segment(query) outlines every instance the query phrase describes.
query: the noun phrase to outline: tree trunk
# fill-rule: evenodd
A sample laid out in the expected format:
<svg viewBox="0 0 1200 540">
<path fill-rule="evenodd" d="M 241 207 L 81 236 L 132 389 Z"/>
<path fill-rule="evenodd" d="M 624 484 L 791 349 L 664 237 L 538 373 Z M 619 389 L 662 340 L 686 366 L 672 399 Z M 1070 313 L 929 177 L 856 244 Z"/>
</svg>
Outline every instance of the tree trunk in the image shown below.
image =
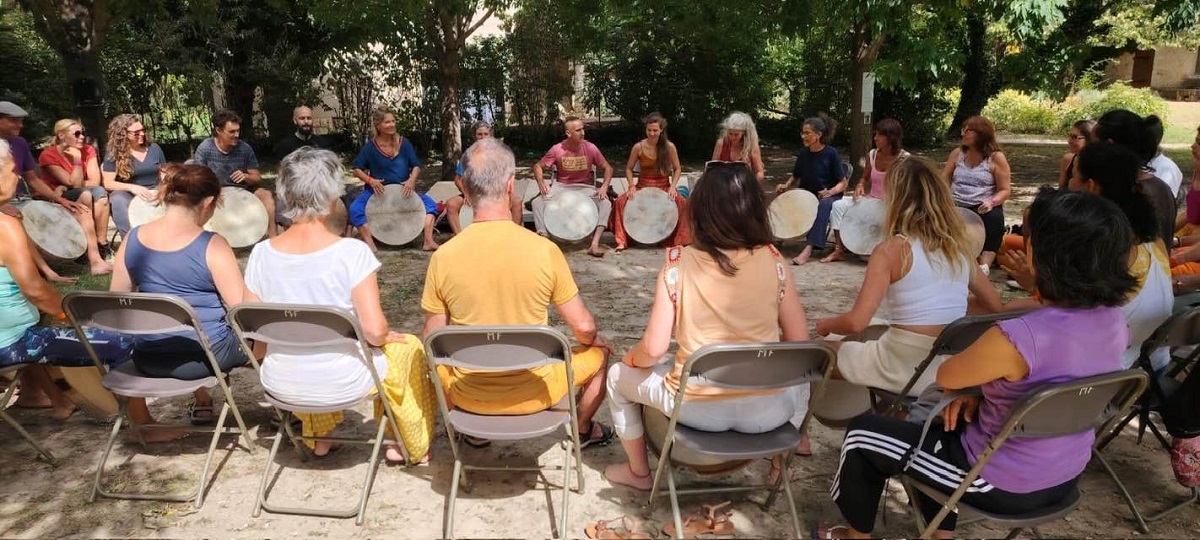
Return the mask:
<svg viewBox="0 0 1200 540">
<path fill-rule="evenodd" d="M 461 48 L 447 43 L 443 52 L 438 59 L 438 75 L 441 92 L 440 120 L 443 161 L 441 180 L 452 181 L 455 175 L 455 165 L 460 158 L 462 150 L 459 99 Z"/>
<path fill-rule="evenodd" d="M 861 175 L 865 169 L 866 157 L 871 145 L 871 118 L 863 109 L 863 97 L 867 90 L 864 86 L 864 75 L 870 72 L 883 44 L 884 38 L 882 33 L 873 36 L 869 35 L 869 27 L 865 21 L 855 26 L 855 59 L 851 77 L 852 90 L 851 103 L 851 115 L 849 129 L 851 143 L 849 161 Z"/>
<path fill-rule="evenodd" d="M 961 96 L 953 119 L 945 134 L 949 140 L 959 136 L 961 126 L 970 117 L 979 115 L 993 92 L 989 80 L 990 64 L 986 47 L 986 22 L 983 11 L 978 8 L 970 8 L 966 12 L 967 53 L 962 66 L 964 74 L 961 86 Z"/>
<path fill-rule="evenodd" d="M 242 118 L 240 137 L 246 141 L 255 138 L 254 124 L 253 120 L 254 114 L 255 86 L 253 82 L 240 75 L 243 70 L 236 66 L 225 69 L 224 86 L 224 94 L 225 108 L 234 111 Z"/>
<path fill-rule="evenodd" d="M 103 76 L 96 57 L 90 54 L 64 55 L 64 62 L 70 86 L 74 96 L 75 112 L 90 138 L 94 139 L 97 149 L 102 151 L 106 144 L 107 124 L 104 115 L 104 103 Z"/>
</svg>

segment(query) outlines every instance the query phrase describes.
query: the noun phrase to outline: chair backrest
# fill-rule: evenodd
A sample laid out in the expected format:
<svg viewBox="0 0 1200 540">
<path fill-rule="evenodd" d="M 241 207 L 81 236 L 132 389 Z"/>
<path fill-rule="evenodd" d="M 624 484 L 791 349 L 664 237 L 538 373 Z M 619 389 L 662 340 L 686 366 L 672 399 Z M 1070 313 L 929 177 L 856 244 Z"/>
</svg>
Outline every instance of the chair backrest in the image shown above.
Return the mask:
<svg viewBox="0 0 1200 540">
<path fill-rule="evenodd" d="M 1164 321 L 1142 344 L 1138 361 L 1139 365 L 1150 366 L 1150 355 L 1162 346 L 1175 347 L 1200 344 L 1200 305 L 1191 305 L 1174 314 Z"/>
<path fill-rule="evenodd" d="M 1123 370 L 1062 383 L 1045 385 L 1027 395 L 1015 404 L 1006 423 L 999 433 L 997 439 L 1008 437 L 1035 438 L 1054 437 L 1096 430 L 1129 408 L 1147 386 L 1149 377 L 1143 372 L 1132 370 Z"/>
<path fill-rule="evenodd" d="M 1028 311 L 1014 311 L 983 315 L 970 315 L 962 317 L 952 322 L 943 329 L 937 338 L 931 350 L 931 356 L 952 355 L 962 352 L 976 341 L 997 322 L 1015 318 L 1028 313 Z"/>
<path fill-rule="evenodd" d="M 272 345 L 319 348 L 340 345 L 360 344 L 363 340 L 360 324 L 348 311 L 333 307 L 274 303 L 249 303 L 236 306 L 228 312 L 227 318 L 232 328 L 245 338 Z"/>
<path fill-rule="evenodd" d="M 852 165 L 847 161 L 842 161 L 841 164 L 843 175 L 846 178 L 852 180 L 854 169 Z"/>
<path fill-rule="evenodd" d="M 146 293 L 127 293 L 92 291 L 72 291 L 63 298 L 63 310 L 74 323 L 83 327 L 95 327 L 111 331 L 136 335 L 170 333 L 201 328 L 198 317 L 190 305 L 174 295 Z"/>
<path fill-rule="evenodd" d="M 445 326 L 431 333 L 425 340 L 427 359 L 431 366 L 444 365 L 465 369 L 495 371 L 527 369 L 569 360 L 571 349 L 566 337 L 560 332 L 547 326 L 488 325 L 484 326 Z"/>
<path fill-rule="evenodd" d="M 780 389 L 808 382 L 817 382 L 824 378 L 827 370 L 836 360 L 836 353 L 829 345 L 821 341 L 735 344 L 712 344 L 702 347 L 691 355 L 682 369 L 679 394 L 683 394 L 689 376 L 704 376 L 705 385 L 730 389 L 753 390 Z"/>
</svg>

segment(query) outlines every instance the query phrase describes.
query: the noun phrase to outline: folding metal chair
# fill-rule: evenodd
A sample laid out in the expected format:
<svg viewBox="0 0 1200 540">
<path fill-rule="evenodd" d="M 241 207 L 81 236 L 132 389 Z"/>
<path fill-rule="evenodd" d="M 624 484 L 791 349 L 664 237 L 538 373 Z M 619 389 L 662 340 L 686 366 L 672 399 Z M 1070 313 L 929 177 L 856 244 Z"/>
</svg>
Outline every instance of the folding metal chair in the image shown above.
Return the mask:
<svg viewBox="0 0 1200 540">
<path fill-rule="evenodd" d="M 0 375 L 7 375 L 12 374 L 13 378 L 0 400 L 0 418 L 14 429 L 24 439 L 52 466 L 57 466 L 58 462 L 53 455 L 32 437 L 15 418 L 8 414 L 7 406 L 19 387 L 20 381 L 18 374 L 19 370 L 32 364 L 18 364 L 0 368 Z"/>
<path fill-rule="evenodd" d="M 984 315 L 969 315 L 958 319 L 945 326 L 936 339 L 929 353 L 916 367 L 912 376 L 900 392 L 896 393 L 883 389 L 874 387 L 870 387 L 874 409 L 886 417 L 909 408 L 916 399 L 909 394 L 937 356 L 955 355 L 965 350 L 996 323 L 1024 315 L 1028 311 L 1015 311 Z"/>
<path fill-rule="evenodd" d="M 981 510 L 964 503 L 960 499 L 1002 445 L 1010 438 L 1049 438 L 1106 428 L 1127 411 L 1147 385 L 1147 376 L 1143 373 L 1128 370 L 1038 387 L 1015 404 L 1002 427 L 952 494 L 948 496 L 935 488 L 907 476 L 900 477 L 911 501 L 918 526 L 922 531 L 922 538 L 930 538 L 952 509 L 956 510 L 962 523 L 984 520 L 1011 528 L 1007 538 L 1013 538 L 1024 529 L 1029 529 L 1040 538 L 1036 526 L 1065 517 L 1078 506 L 1081 496 L 1076 488 L 1063 500 L 1045 508 L 1019 515 L 1000 514 Z M 915 491 L 920 491 L 944 506 L 933 520 L 925 524 Z M 926 428 L 938 418 L 934 414 L 927 422 Z M 942 403 L 952 400 L 955 396 L 948 396 Z"/>
<path fill-rule="evenodd" d="M 374 397 L 370 393 L 345 402 L 319 406 L 302 405 L 288 402 L 264 391 L 265 399 L 279 412 L 281 429 L 272 438 L 272 444 L 261 479 L 253 515 L 258 518 L 264 508 L 268 512 L 342 518 L 356 517 L 356 525 L 364 522 L 366 504 L 372 487 L 380 455 L 385 443 L 401 446 L 407 463 L 412 461 L 402 443 L 384 437 L 388 427 L 397 438 L 400 432 L 390 406 L 383 406 L 384 417 L 378 421 L 374 438 L 308 437 L 295 434 L 291 419 L 293 412 L 316 413 L 332 413 L 351 408 Z M 338 509 L 291 507 L 274 505 L 268 502 L 270 473 L 285 433 L 303 460 L 309 456 L 302 447 L 303 441 L 326 442 L 372 445 L 372 452 L 358 502 L 354 507 Z M 360 324 L 349 312 L 337 308 L 286 304 L 253 303 L 239 305 L 230 310 L 227 318 L 248 356 L 253 357 L 253 350 L 248 340 L 279 346 L 302 347 L 318 350 L 335 347 L 351 347 L 372 378 L 377 396 L 386 402 L 386 394 L 375 368 L 370 346 L 365 340 Z M 255 364 L 256 371 L 261 374 L 261 369 Z M 284 469 L 280 463 L 279 474 Z"/>
<path fill-rule="evenodd" d="M 584 485 L 570 345 L 562 333 L 547 326 L 446 326 L 431 333 L 425 340 L 427 359 L 454 459 L 452 483 L 443 520 L 443 537 L 453 538 L 453 516 L 460 480 L 465 487 L 469 486 L 466 471 L 533 471 L 562 470 L 564 475 L 560 528 L 557 537 L 568 537 L 568 496 L 573 452 L 577 477 L 576 492 L 582 491 Z M 437 369 L 439 365 L 475 371 L 505 371 L 530 369 L 554 364 L 564 362 L 570 393 L 551 409 L 523 416 L 502 416 L 474 414 L 457 408 L 449 409 Z M 549 435 L 563 428 L 564 462 L 562 466 L 516 467 L 478 466 L 464 463 L 456 433 L 492 440 L 527 440 Z"/>
<path fill-rule="evenodd" d="M 198 317 L 191 306 L 176 296 L 164 294 L 75 291 L 64 296 L 63 308 L 86 350 L 102 376 L 102 384 L 115 395 L 119 405 L 117 417 L 96 469 L 92 491 L 88 500 L 93 502 L 97 494 L 109 498 L 182 502 L 194 500 L 196 509 L 202 506 L 208 481 L 208 472 L 221 434 L 238 434 L 243 437 L 249 452 L 255 452 L 254 438 L 248 430 L 224 376 L 211 376 L 196 380 L 150 377 L 138 370 L 131 360 L 109 370 L 100 359 L 85 334 L 84 327 L 94 327 L 127 334 L 138 335 L 186 332 L 195 334 L 214 374 L 221 371 Z M 183 424 L 162 424 L 140 425 L 130 422 L 135 435 L 144 445 L 143 430 L 168 430 L 213 433 L 196 489 L 192 492 L 154 493 L 109 492 L 101 484 L 104 467 L 127 417 L 128 398 L 162 398 L 189 395 L 197 389 L 219 387 L 224 397 L 224 402 L 213 426 L 195 426 Z M 231 411 L 238 427 L 225 427 L 227 416 Z"/>
<path fill-rule="evenodd" d="M 742 390 L 770 390 L 785 389 L 807 383 L 818 383 L 812 394 L 812 403 L 819 402 L 836 361 L 836 353 L 829 345 L 819 342 L 786 342 L 780 343 L 722 344 L 707 345 L 694 352 L 683 368 L 655 473 L 649 501 L 652 506 L 665 476 L 676 529 L 681 535 L 684 530 L 678 500 L 678 495 L 768 490 L 770 494 L 763 504 L 764 509 L 771 508 L 781 488 L 785 494 L 798 538 L 804 537 L 787 473 L 796 447 L 813 415 L 811 406 L 800 427 L 787 423 L 771 431 L 757 434 L 746 434 L 733 431 L 711 432 L 696 430 L 678 423 L 680 412 L 685 405 L 684 395 L 692 376 L 703 376 L 705 386 Z M 671 451 L 674 444 L 682 445 L 695 454 L 731 460 L 745 460 L 784 455 L 779 478 L 772 484 L 759 484 L 747 486 L 723 486 L 677 489 Z"/>
<path fill-rule="evenodd" d="M 1133 405 L 1131 409 L 1116 425 L 1113 429 L 1101 432 L 1093 454 L 1115 483 L 1122 497 L 1133 514 L 1139 531 L 1149 533 L 1147 522 L 1156 521 L 1200 501 L 1200 488 L 1192 488 L 1189 498 L 1159 513 L 1147 516 L 1139 508 L 1127 488 L 1102 454 L 1105 447 L 1136 417 L 1139 421 L 1137 441 L 1140 445 L 1147 428 L 1164 448 L 1170 451 L 1170 444 L 1151 418 L 1151 412 L 1161 412 L 1168 399 L 1181 385 L 1180 376 L 1195 367 L 1200 348 L 1194 347 L 1200 344 L 1200 307 L 1192 306 L 1169 317 L 1143 343 L 1137 360 L 1131 370 L 1143 372 L 1149 377 L 1149 387 Z M 1174 358 L 1162 374 L 1157 374 L 1151 362 L 1151 354 L 1165 345 L 1173 350 L 1190 347 L 1194 349 L 1179 358 Z"/>
</svg>

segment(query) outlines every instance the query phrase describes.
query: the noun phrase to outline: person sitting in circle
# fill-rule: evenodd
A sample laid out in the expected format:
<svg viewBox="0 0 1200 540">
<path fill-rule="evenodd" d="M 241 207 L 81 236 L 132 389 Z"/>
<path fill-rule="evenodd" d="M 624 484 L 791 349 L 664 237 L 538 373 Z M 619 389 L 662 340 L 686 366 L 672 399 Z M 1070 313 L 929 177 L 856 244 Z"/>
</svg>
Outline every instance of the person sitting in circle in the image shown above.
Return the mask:
<svg viewBox="0 0 1200 540">
<path fill-rule="evenodd" d="M 890 118 L 885 118 L 876 123 L 873 135 L 874 148 L 868 153 L 866 165 L 867 172 L 854 188 L 851 199 L 842 198 L 834 202 L 830 214 L 830 228 L 834 231 L 835 248 L 830 254 L 819 260 L 823 263 L 839 261 L 844 259 L 846 251 L 841 239 L 841 224 L 846 211 L 864 197 L 880 200 L 886 197 L 886 178 L 888 170 L 897 162 L 909 156 L 908 152 L 903 149 L 903 130 L 899 122 Z"/>
<path fill-rule="evenodd" d="M 460 215 L 463 206 L 468 204 L 465 195 L 466 191 L 463 179 L 463 168 L 461 160 L 456 165 L 456 174 L 454 182 L 460 193 L 446 201 L 447 218 L 452 230 L 456 234 L 462 230 Z M 523 194 L 514 192 L 510 198 L 509 206 L 513 221 L 519 225 L 523 225 L 523 211 L 524 203 L 522 199 Z M 480 121 L 472 125 L 471 130 L 475 142 L 493 136 L 492 128 L 488 123 Z"/>
<path fill-rule="evenodd" d="M 111 120 L 108 127 L 107 155 L 101 166 L 104 187 L 109 191 L 109 198 L 112 208 L 112 218 L 122 235 L 127 235 L 131 227 L 128 213 L 130 204 L 135 196 L 149 202 L 154 199 L 153 189 L 157 188 L 160 166 L 166 162 L 162 149 L 156 144 L 150 141 L 145 128 L 135 114 L 121 114 Z"/>
<path fill-rule="evenodd" d="M 109 274 L 113 266 L 104 260 L 111 253 L 107 234 L 109 219 L 109 203 L 107 191 L 100 186 L 101 178 L 95 147 L 88 144 L 81 124 L 75 119 L 62 119 L 55 123 L 52 143 L 37 157 L 42 174 L 38 182 L 31 184 L 36 196 L 61 204 L 73 213 L 83 229 L 87 240 L 87 257 L 92 275 Z"/>
<path fill-rule="evenodd" d="M 615 200 L 613 214 L 613 231 L 617 251 L 622 251 L 628 247 L 629 238 L 623 222 L 626 204 L 638 189 L 649 188 L 664 190 L 675 204 L 678 211 L 678 220 L 674 233 L 665 240 L 666 245 L 688 245 L 691 241 L 687 217 L 687 200 L 676 190 L 681 176 L 681 166 L 675 145 L 668 140 L 666 129 L 668 121 L 655 111 L 643 119 L 646 137 L 634 145 L 626 166 L 626 177 L 629 182 L 627 191 Z M 633 166 L 639 165 L 640 172 L 635 183 Z"/>
</svg>

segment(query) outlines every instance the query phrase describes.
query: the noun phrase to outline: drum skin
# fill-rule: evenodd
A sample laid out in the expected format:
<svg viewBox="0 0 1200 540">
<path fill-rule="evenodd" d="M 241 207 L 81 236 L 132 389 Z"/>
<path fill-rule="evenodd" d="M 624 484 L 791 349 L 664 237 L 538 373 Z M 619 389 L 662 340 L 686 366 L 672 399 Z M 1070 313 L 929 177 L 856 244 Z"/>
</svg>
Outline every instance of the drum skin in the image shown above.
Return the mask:
<svg viewBox="0 0 1200 540">
<path fill-rule="evenodd" d="M 383 192 L 372 196 L 365 207 L 371 234 L 375 239 L 387 244 L 396 246 L 408 244 L 420 236 L 424 225 L 425 209 L 423 201 L 415 192 L 405 196 L 403 186 L 398 184 L 384 185 Z"/>
<path fill-rule="evenodd" d="M 968 251 L 973 257 L 978 255 L 982 252 L 985 241 L 986 233 L 982 219 L 974 209 L 958 207 L 958 211 L 963 220 L 966 227 L 968 240 Z"/>
<path fill-rule="evenodd" d="M 162 217 L 166 212 L 166 204 L 160 204 L 157 200 L 157 192 L 151 191 L 154 196 L 153 200 L 149 201 L 145 200 L 140 197 L 134 197 L 129 204 L 128 217 L 131 228 L 138 227 Z"/>
<path fill-rule="evenodd" d="M 879 199 L 864 197 L 855 202 L 846 210 L 839 229 L 842 243 L 846 249 L 853 253 L 865 256 L 870 254 L 878 244 L 885 239 L 884 222 L 887 210 L 886 203 Z"/>
<path fill-rule="evenodd" d="M 204 226 L 205 230 L 216 232 L 226 239 L 232 248 L 242 248 L 252 246 L 266 235 L 270 219 L 264 206 L 252 192 L 239 187 L 227 186 L 222 189 L 222 202 L 217 208 L 212 217 Z"/>
<path fill-rule="evenodd" d="M 643 244 L 655 244 L 667 238 L 675 231 L 679 218 L 678 206 L 664 190 L 653 188 L 638 189 L 627 201 L 623 214 L 623 224 L 629 236 L 634 240 Z"/>
<path fill-rule="evenodd" d="M 22 224 L 28 235 L 35 245 L 49 257 L 66 261 L 73 260 L 87 252 L 87 239 L 82 227 L 71 212 L 60 204 L 38 200 L 30 200 L 12 204 L 20 210 L 23 216 Z"/>
<path fill-rule="evenodd" d="M 597 228 L 598 218 L 598 212 L 595 202 L 588 196 L 586 191 L 571 189 L 558 191 L 551 197 L 546 197 L 545 216 L 545 226 L 548 233 L 555 238 L 563 241 L 572 242 L 578 241 L 588 237 Z"/>
<path fill-rule="evenodd" d="M 816 219 L 819 202 L 815 195 L 803 189 L 792 189 L 781 194 L 772 201 L 768 209 L 771 228 L 777 240 L 787 240 L 805 235 L 811 228 Z"/>
</svg>

